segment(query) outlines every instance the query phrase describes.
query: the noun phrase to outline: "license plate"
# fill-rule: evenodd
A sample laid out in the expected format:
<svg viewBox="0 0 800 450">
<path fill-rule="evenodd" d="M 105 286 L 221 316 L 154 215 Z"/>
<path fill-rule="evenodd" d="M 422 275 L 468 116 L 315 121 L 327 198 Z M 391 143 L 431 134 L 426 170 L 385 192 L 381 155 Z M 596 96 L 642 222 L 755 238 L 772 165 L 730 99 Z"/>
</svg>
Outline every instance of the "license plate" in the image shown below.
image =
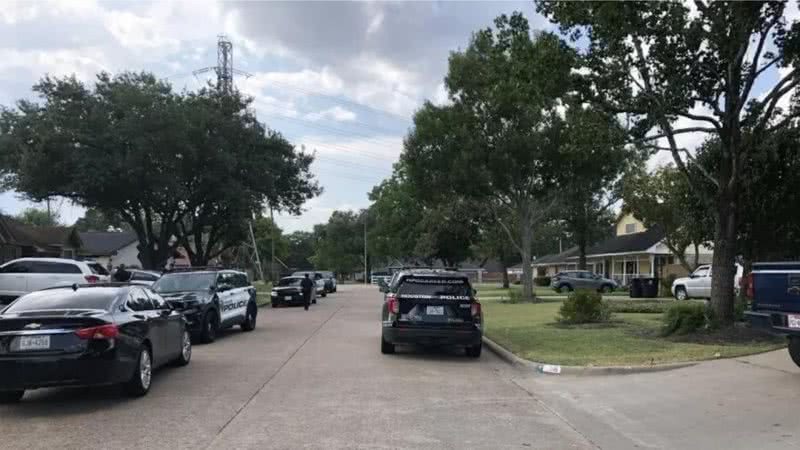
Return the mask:
<svg viewBox="0 0 800 450">
<path fill-rule="evenodd" d="M 24 336 L 20 337 L 19 346 L 20 350 L 42 350 L 50 348 L 50 336 L 46 335 L 41 336 Z"/>
<path fill-rule="evenodd" d="M 444 307 L 442 306 L 427 306 L 426 309 L 426 315 L 443 315 L 444 313 Z"/>
<path fill-rule="evenodd" d="M 796 328 L 800 329 L 800 315 L 789 315 L 787 316 L 788 322 L 788 327 L 791 328 Z"/>
<path fill-rule="evenodd" d="M 292 296 L 286 296 L 285 295 L 284 300 L 289 301 L 293 300 L 292 299 Z"/>
</svg>

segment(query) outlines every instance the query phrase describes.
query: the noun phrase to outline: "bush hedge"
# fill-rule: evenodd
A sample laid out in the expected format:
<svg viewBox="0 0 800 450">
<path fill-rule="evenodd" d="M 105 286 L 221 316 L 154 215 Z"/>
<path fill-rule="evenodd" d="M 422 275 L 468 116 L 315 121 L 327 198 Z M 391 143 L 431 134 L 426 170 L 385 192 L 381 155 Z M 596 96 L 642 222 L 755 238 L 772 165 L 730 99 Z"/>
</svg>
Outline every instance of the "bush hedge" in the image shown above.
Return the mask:
<svg viewBox="0 0 800 450">
<path fill-rule="evenodd" d="M 663 319 L 664 326 L 663 331 L 663 335 L 671 335 L 675 334 L 682 335 L 692 333 L 701 330 L 705 330 L 713 327 L 714 321 L 711 311 L 705 304 L 697 302 L 678 302 L 670 306 L 664 314 Z"/>
<path fill-rule="evenodd" d="M 551 277 L 547 276 L 542 276 L 540 277 L 536 277 L 534 278 L 534 282 L 535 286 L 550 286 L 551 282 Z"/>
<path fill-rule="evenodd" d="M 611 311 L 609 307 L 603 300 L 601 295 L 595 291 L 585 290 L 573 291 L 562 305 L 559 311 L 558 322 L 564 324 L 579 324 L 608 322 L 611 317 Z"/>
</svg>

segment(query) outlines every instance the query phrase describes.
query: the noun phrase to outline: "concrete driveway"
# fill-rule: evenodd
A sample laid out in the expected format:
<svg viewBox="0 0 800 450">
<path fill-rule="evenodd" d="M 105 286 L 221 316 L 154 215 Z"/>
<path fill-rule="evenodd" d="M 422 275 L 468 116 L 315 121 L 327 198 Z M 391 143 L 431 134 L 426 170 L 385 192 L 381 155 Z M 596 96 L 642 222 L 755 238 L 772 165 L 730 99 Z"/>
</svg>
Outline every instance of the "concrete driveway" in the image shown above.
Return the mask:
<svg viewBox="0 0 800 450">
<path fill-rule="evenodd" d="M 548 406 L 513 381 L 514 370 L 487 352 L 478 361 L 446 351 L 402 351 L 396 355 L 382 355 L 379 350 L 381 294 L 373 287 L 341 286 L 338 293 L 328 296 L 306 312 L 301 308 L 260 309 L 258 328 L 253 333 L 227 332 L 214 344 L 195 347 L 192 364 L 184 368 L 169 368 L 156 373 L 150 395 L 140 399 L 123 398 L 117 388 L 47 389 L 27 393 L 21 404 L 0 406 L 0 448 L 221 448 L 511 448 L 592 448 L 592 444 Z"/>
</svg>

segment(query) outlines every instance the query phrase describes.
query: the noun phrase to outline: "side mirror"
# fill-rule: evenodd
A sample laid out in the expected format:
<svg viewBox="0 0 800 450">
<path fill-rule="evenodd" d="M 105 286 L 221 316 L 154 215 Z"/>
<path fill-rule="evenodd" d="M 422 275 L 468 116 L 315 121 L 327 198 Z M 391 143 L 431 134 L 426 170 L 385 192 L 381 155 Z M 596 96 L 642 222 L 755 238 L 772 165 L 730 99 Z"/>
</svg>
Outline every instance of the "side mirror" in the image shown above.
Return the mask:
<svg viewBox="0 0 800 450">
<path fill-rule="evenodd" d="M 213 293 L 214 292 L 217 290 L 216 286 L 213 285 L 209 287 L 209 292 Z"/>
</svg>

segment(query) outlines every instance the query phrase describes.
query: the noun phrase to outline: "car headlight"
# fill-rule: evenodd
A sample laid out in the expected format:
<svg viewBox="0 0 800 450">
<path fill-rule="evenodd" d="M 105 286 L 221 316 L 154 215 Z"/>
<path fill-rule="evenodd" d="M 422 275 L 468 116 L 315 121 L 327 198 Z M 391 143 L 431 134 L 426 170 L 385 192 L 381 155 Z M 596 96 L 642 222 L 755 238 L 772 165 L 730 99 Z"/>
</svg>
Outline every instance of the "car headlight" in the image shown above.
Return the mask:
<svg viewBox="0 0 800 450">
<path fill-rule="evenodd" d="M 277 297 L 279 295 L 275 292 L 271 292 L 271 296 L 273 297 Z"/>
</svg>

